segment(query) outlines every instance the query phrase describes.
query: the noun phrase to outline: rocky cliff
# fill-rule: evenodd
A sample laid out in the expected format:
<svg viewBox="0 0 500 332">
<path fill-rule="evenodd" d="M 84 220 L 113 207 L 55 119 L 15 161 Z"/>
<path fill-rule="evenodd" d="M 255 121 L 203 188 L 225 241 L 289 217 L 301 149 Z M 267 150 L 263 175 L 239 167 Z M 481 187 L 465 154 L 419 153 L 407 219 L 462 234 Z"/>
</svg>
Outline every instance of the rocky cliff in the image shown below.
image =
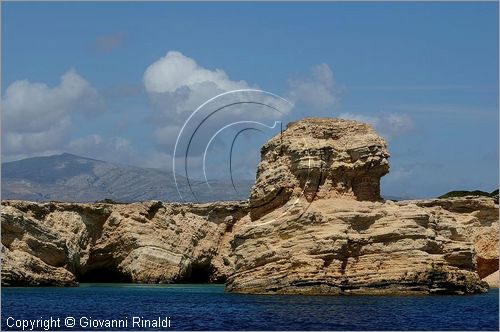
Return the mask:
<svg viewBox="0 0 500 332">
<path fill-rule="evenodd" d="M 386 143 L 368 125 L 353 121 L 330 119 L 305 119 L 291 124 L 284 133 L 273 138 L 263 146 L 256 181 L 250 196 L 250 214 L 253 222 L 242 227 L 232 243 L 236 270 L 228 279 L 227 289 L 234 292 L 251 293 L 349 294 L 356 293 L 467 293 L 484 291 L 485 284 L 479 280 L 498 269 L 498 203 L 491 198 L 464 198 L 444 200 L 393 202 L 380 202 L 380 178 L 389 171 Z"/>
<path fill-rule="evenodd" d="M 498 263 L 498 201 L 488 197 L 470 197 L 396 202 L 380 200 L 380 178 L 389 171 L 386 143 L 367 125 L 353 121 L 330 119 L 307 119 L 290 124 L 283 134 L 271 139 L 262 149 L 262 158 L 249 202 L 222 202 L 207 204 L 178 204 L 155 201 L 129 204 L 111 204 L 35 203 L 23 201 L 2 201 L 2 285 L 74 285 L 80 281 L 124 281 L 150 283 L 193 282 L 227 282 L 227 291 L 248 293 L 325 294 L 434 293 L 470 293 L 486 291 L 487 286 L 481 277 L 494 284 Z"/>
<path fill-rule="evenodd" d="M 371 202 L 342 199 L 325 199 L 308 203 L 305 199 L 291 206 L 284 205 L 253 223 L 244 225 L 233 242 L 236 272 L 228 278 L 227 287 L 229 291 L 248 293 L 319 294 L 432 293 L 468 293 L 485 291 L 485 285 L 480 278 L 487 275 L 492 270 L 498 270 L 498 220 L 493 223 L 476 216 L 491 207 L 498 215 L 498 205 L 494 205 L 492 200 L 482 202 L 485 206 L 478 205 L 479 210 L 460 213 L 447 210 L 441 206 L 425 207 L 418 206 L 428 202 Z M 470 202 L 476 202 L 477 198 L 469 197 Z M 489 247 L 497 247 L 495 252 Z"/>
<path fill-rule="evenodd" d="M 222 282 L 233 269 L 233 263 L 229 254 L 229 241 L 241 223 L 248 219 L 246 203 L 188 204 L 167 204 L 160 202 L 150 202 L 127 204 L 82 204 L 60 203 L 36 203 L 21 201 L 4 201 L 2 205 L 2 285 L 74 285 L 78 281 L 111 281 L 151 283 L 190 282 Z"/>
</svg>

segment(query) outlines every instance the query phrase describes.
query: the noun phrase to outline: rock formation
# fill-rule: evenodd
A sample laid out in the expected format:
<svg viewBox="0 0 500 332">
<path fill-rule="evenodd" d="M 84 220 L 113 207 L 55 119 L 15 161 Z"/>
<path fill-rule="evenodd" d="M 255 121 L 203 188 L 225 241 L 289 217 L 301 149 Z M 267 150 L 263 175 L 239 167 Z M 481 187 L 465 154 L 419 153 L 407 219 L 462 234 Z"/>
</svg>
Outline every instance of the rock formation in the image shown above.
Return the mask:
<svg viewBox="0 0 500 332">
<path fill-rule="evenodd" d="M 251 224 L 247 224 L 237 233 L 233 243 L 236 262 L 236 272 L 228 279 L 227 290 L 245 293 L 327 294 L 420 293 L 466 293 L 484 291 L 485 287 L 476 271 L 474 244 L 469 236 L 469 227 L 461 223 L 476 218 L 469 213 L 460 214 L 447 211 L 440 207 L 419 207 L 417 202 L 365 202 L 342 199 L 326 199 L 308 203 L 305 199 L 291 206 L 285 205 Z M 483 231 L 490 231 L 489 226 L 484 226 Z M 491 233 L 498 238 L 498 233 Z"/>
<path fill-rule="evenodd" d="M 331 294 L 415 292 L 434 293 L 466 293 L 484 291 L 485 285 L 476 272 L 475 243 L 480 271 L 487 266 L 487 272 L 494 268 L 494 254 L 482 241 L 490 244 L 495 236 L 498 244 L 498 228 L 492 233 L 489 228 L 498 223 L 498 206 L 490 199 L 457 199 L 394 203 L 380 201 L 379 189 L 380 177 L 387 173 L 389 168 L 385 142 L 367 125 L 353 121 L 325 119 L 306 119 L 289 125 L 284 133 L 273 138 L 263 147 L 255 185 L 250 195 L 250 213 L 253 223 L 244 225 L 233 241 L 236 271 L 228 278 L 227 289 L 234 292 L 251 293 Z M 493 234 L 488 238 L 480 234 Z M 495 260 L 498 268 L 498 252 Z"/>
<path fill-rule="evenodd" d="M 482 279 L 484 281 L 492 288 L 498 288 L 499 286 L 499 272 L 497 269 L 497 271 Z"/>
<path fill-rule="evenodd" d="M 414 201 L 418 206 L 437 209 L 441 215 L 448 219 L 457 226 L 457 234 L 451 234 L 455 239 L 472 241 L 474 245 L 476 256 L 477 272 L 480 278 L 484 278 L 499 269 L 499 226 L 498 222 L 499 218 L 498 199 L 478 196 L 469 196 L 467 197 Z"/>
<path fill-rule="evenodd" d="M 354 199 L 375 201 L 380 200 L 380 178 L 388 172 L 389 166 L 385 141 L 375 133 L 371 127 L 360 122 L 338 119 L 327 119 L 309 118 L 296 122 L 290 123 L 283 133 L 272 138 L 262 147 L 260 163 L 257 170 L 256 183 L 252 189 L 250 196 L 251 217 L 255 220 L 294 199 L 303 197 L 310 202 L 314 200 L 345 197 Z"/>
<path fill-rule="evenodd" d="M 2 269 L 2 285 L 72 285 L 78 281 L 119 281 L 152 283 L 224 281 L 229 272 L 233 270 L 232 261 L 229 255 L 229 242 L 231 235 L 247 217 L 247 203 L 187 204 L 167 204 L 159 202 L 150 202 L 127 204 L 108 204 L 36 203 L 21 201 L 4 201 L 2 205 L 2 251 L 4 258 Z"/>
<path fill-rule="evenodd" d="M 153 201 L 128 204 L 111 204 L 35 203 L 23 201 L 2 201 L 2 285 L 73 285 L 83 281 L 120 281 L 150 283 L 193 282 L 227 282 L 227 291 L 246 293 L 325 294 L 433 293 L 470 293 L 486 291 L 487 285 L 481 278 L 493 284 L 498 268 L 498 201 L 488 197 L 469 197 L 395 202 L 382 200 L 380 196 L 380 179 L 389 169 L 385 142 L 367 125 L 354 121 L 330 119 L 307 119 L 290 124 L 283 134 L 271 139 L 262 149 L 262 158 L 249 202 L 220 202 L 208 204 L 182 204 Z"/>
</svg>

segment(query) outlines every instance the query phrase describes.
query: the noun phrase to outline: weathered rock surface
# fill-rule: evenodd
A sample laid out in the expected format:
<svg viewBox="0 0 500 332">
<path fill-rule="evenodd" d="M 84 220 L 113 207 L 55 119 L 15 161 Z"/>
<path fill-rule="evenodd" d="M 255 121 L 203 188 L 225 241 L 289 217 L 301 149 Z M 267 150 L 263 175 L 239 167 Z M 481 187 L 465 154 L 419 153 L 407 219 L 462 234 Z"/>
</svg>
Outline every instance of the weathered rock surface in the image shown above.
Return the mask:
<svg viewBox="0 0 500 332">
<path fill-rule="evenodd" d="M 102 204 L 36 203 L 21 201 L 4 201 L 2 205 L 2 250 L 3 254 L 2 281 L 3 285 L 71 285 L 78 281 L 128 281 L 146 283 L 162 283 L 192 281 L 223 281 L 233 268 L 228 245 L 232 234 L 247 217 L 247 203 L 188 204 L 167 204 L 159 202 L 150 202 L 127 204 Z"/>
<path fill-rule="evenodd" d="M 338 119 L 325 119 L 310 118 L 291 123 L 283 133 L 272 138 L 262 147 L 260 163 L 257 170 L 257 178 L 250 195 L 251 217 L 255 220 L 294 199 L 302 197 L 309 201 L 331 198 L 348 198 L 375 201 L 380 200 L 380 178 L 389 171 L 388 156 L 385 141 L 368 125 L 360 122 Z"/>
<path fill-rule="evenodd" d="M 484 281 L 492 288 L 498 288 L 499 286 L 499 272 L 497 269 L 497 271 L 482 279 Z"/>
<path fill-rule="evenodd" d="M 46 225 L 40 223 L 34 219 L 26 219 L 21 211 L 8 207 L 2 207 L 2 221 L 1 225 L 2 237 L 2 285 L 11 286 L 36 285 L 76 285 L 76 280 L 75 276 L 64 268 L 68 249 L 65 241 L 60 239 L 57 233 L 53 231 Z"/>
<path fill-rule="evenodd" d="M 249 202 L 222 202 L 207 204 L 182 204 L 153 201 L 127 204 L 109 204 L 37 203 L 22 201 L 2 201 L 2 285 L 74 285 L 79 281 L 124 281 L 148 283 L 191 282 L 227 282 L 227 291 L 247 293 L 316 294 L 442 293 L 470 293 L 487 291 L 487 284 L 481 277 L 492 283 L 491 274 L 498 270 L 498 201 L 488 197 L 469 197 L 393 202 L 380 200 L 380 179 L 389 169 L 385 142 L 369 126 L 353 121 L 330 119 L 306 119 L 289 125 L 283 135 L 272 138 L 262 149 L 262 158 Z"/>
<path fill-rule="evenodd" d="M 341 199 L 327 199 L 308 203 L 305 199 L 293 205 L 285 205 L 253 223 L 245 225 L 235 238 L 236 272 L 228 279 L 227 290 L 245 293 L 327 294 L 420 293 L 468 293 L 486 291 L 486 286 L 475 271 L 474 244 L 467 240 L 465 232 L 454 218 L 436 208 L 422 208 L 413 203 L 398 204 L 391 202 L 363 202 Z"/>
<path fill-rule="evenodd" d="M 78 284 L 74 275 L 62 267 L 55 267 L 45 263 L 44 261 L 37 257 L 20 250 L 9 250 L 2 246 L 2 286 L 74 286 Z"/>
<path fill-rule="evenodd" d="M 498 199 L 478 196 L 467 196 L 454 198 L 414 201 L 418 206 L 425 207 L 431 207 L 438 213 L 446 218 L 457 227 L 457 232 L 449 235 L 453 238 L 462 240 L 465 239 L 473 242 L 475 247 L 477 271 L 481 279 L 499 270 L 499 219 Z"/>
<path fill-rule="evenodd" d="M 379 187 L 380 177 L 388 172 L 386 144 L 369 126 L 353 121 L 322 119 L 307 119 L 290 124 L 284 133 L 273 138 L 263 147 L 256 182 L 250 196 L 250 212 L 253 222 L 243 226 L 233 242 L 236 272 L 228 278 L 227 289 L 234 292 L 251 293 L 331 294 L 415 292 L 432 293 L 468 293 L 484 291 L 486 286 L 477 273 L 474 243 L 479 251 L 486 253 L 480 239 L 482 234 L 498 223 L 498 205 L 491 199 L 436 200 L 394 203 L 389 201 L 384 203 L 380 202 Z M 479 255 L 479 267 L 485 266 Z M 492 238 L 483 240 L 489 244 Z"/>
</svg>

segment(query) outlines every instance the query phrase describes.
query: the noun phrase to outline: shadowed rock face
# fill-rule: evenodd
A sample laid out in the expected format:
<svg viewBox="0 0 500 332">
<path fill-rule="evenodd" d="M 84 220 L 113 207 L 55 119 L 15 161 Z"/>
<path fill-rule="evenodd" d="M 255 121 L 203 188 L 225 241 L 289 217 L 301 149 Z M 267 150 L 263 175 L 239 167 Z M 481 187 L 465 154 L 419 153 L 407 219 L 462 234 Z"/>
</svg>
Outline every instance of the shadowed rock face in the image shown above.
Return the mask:
<svg viewBox="0 0 500 332">
<path fill-rule="evenodd" d="M 335 198 L 350 198 L 358 200 L 376 201 L 380 200 L 380 178 L 389 171 L 388 154 L 385 141 L 373 131 L 371 127 L 360 122 L 337 119 L 325 119 L 309 118 L 289 124 L 283 133 L 274 137 L 263 146 L 261 152 L 261 161 L 258 167 L 256 183 L 252 189 L 250 197 L 251 217 L 255 220 L 293 199 L 304 197 L 308 202 L 320 199 Z"/>
</svg>

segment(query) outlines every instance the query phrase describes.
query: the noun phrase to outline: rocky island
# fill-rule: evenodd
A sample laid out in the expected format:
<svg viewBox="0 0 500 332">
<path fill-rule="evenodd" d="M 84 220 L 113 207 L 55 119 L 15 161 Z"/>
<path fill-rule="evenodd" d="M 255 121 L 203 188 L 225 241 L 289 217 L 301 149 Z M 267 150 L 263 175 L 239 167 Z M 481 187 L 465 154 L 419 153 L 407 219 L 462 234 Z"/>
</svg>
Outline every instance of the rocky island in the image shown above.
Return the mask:
<svg viewBox="0 0 500 332">
<path fill-rule="evenodd" d="M 2 286 L 73 286 L 84 281 L 154 283 L 199 282 L 225 282 L 227 292 L 274 294 L 355 294 L 437 293 L 458 294 L 485 292 L 489 285 L 498 285 L 498 197 L 464 197 L 406 201 L 384 201 L 380 195 L 380 178 L 390 170 L 386 142 L 369 125 L 349 120 L 308 118 L 290 124 L 282 134 L 272 138 L 263 146 L 255 183 L 248 201 L 195 204 L 152 201 L 124 204 L 100 203 L 41 203 L 12 200 L 2 201 Z"/>
</svg>

